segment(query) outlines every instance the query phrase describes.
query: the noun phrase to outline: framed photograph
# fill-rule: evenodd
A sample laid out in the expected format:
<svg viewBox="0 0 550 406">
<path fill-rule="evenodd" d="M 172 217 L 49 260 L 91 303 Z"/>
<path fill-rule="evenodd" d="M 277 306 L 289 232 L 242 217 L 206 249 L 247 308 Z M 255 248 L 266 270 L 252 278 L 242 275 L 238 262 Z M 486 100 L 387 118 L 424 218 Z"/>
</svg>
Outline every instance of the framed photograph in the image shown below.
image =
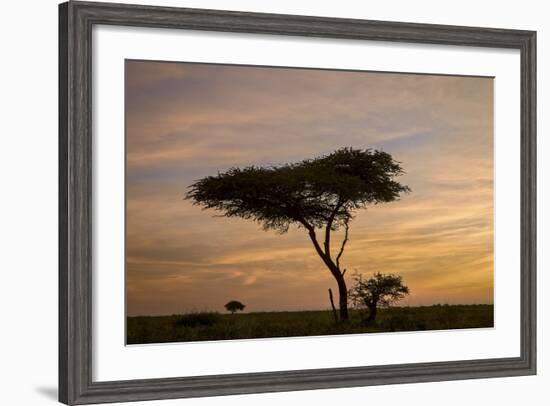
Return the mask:
<svg viewBox="0 0 550 406">
<path fill-rule="evenodd" d="M 536 374 L 536 222 L 536 32 L 528 31 L 69 1 L 59 6 L 59 313 L 59 400 L 68 405 L 525 375 Z"/>
</svg>

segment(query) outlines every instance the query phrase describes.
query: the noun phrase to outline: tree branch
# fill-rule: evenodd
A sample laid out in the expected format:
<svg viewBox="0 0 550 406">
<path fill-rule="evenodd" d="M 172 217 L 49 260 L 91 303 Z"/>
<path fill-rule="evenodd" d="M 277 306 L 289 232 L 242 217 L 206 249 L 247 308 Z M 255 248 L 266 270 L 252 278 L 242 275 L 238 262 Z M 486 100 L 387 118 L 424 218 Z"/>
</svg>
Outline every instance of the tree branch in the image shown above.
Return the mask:
<svg viewBox="0 0 550 406">
<path fill-rule="evenodd" d="M 330 235 L 333 222 L 336 215 L 342 204 L 341 202 L 341 198 L 339 197 L 337 202 L 332 212 L 327 220 L 327 223 L 325 231 L 325 239 L 324 243 L 325 253 L 328 257 L 329 258 L 331 258 L 330 245 Z"/>
<path fill-rule="evenodd" d="M 316 237 L 315 228 L 306 222 L 301 223 L 305 226 L 308 231 L 309 236 L 313 244 L 316 251 L 326 265 L 329 269 L 335 278 L 336 277 L 340 276 L 337 267 L 334 263 L 331 258 L 326 255 L 318 242 Z"/>
<path fill-rule="evenodd" d="M 340 259 L 343 254 L 345 246 L 348 240 L 349 226 L 349 221 L 347 218 L 344 223 L 345 227 L 345 235 L 339 252 L 336 259 L 336 265 L 339 270 L 340 267 Z M 345 269 L 342 274 L 342 276 L 345 272 Z"/>
<path fill-rule="evenodd" d="M 325 262 L 326 263 L 328 259 L 328 258 L 322 249 L 317 240 L 315 231 L 313 227 L 309 228 L 308 229 L 310 238 L 316 250 L 319 255 Z"/>
<path fill-rule="evenodd" d="M 328 291 L 329 293 L 329 298 L 333 313 L 335 321 L 336 322 L 338 322 L 338 316 L 336 308 L 334 304 L 334 303 L 332 291 L 329 287 Z"/>
</svg>

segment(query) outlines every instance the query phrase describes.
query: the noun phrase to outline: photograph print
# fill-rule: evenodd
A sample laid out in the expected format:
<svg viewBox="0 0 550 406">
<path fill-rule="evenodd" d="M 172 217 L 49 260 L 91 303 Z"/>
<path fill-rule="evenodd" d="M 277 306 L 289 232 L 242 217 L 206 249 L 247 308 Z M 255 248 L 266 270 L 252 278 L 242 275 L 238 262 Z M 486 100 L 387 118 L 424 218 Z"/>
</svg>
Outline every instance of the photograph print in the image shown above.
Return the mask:
<svg viewBox="0 0 550 406">
<path fill-rule="evenodd" d="M 125 61 L 126 165 L 126 344 L 182 342 L 485 328 L 493 328 L 494 281 L 493 77 L 487 77 L 133 60 Z"/>
</svg>

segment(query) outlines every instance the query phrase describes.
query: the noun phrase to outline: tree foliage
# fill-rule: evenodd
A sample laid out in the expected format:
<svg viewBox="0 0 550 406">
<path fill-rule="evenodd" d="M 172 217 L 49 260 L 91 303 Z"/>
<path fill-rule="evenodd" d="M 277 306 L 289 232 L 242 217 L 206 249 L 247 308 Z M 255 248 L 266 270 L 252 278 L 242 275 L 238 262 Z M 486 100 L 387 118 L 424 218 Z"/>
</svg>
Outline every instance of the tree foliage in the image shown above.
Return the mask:
<svg viewBox="0 0 550 406">
<path fill-rule="evenodd" d="M 368 321 L 374 320 L 376 316 L 376 311 L 377 307 L 388 307 L 392 304 L 402 299 L 410 293 L 409 288 L 403 284 L 402 277 L 394 274 L 386 274 L 376 273 L 370 278 L 365 281 L 360 273 L 354 276 L 355 285 L 349 291 L 348 296 L 354 307 L 361 309 L 369 309 L 369 315 Z"/>
<path fill-rule="evenodd" d="M 246 306 L 240 302 L 235 300 L 233 300 L 224 305 L 225 309 L 233 314 L 237 311 L 243 311 Z"/>
<path fill-rule="evenodd" d="M 368 205 L 396 200 L 402 192 L 406 192 L 410 190 L 393 179 L 403 173 L 401 166 L 386 152 L 371 149 L 363 150 L 348 148 L 342 148 L 330 154 L 317 158 L 279 166 L 232 168 L 225 172 L 198 180 L 190 186 L 187 198 L 208 209 L 217 209 L 227 217 L 239 217 L 256 221 L 262 225 L 264 229 L 274 229 L 282 233 L 286 232 L 291 224 L 295 224 L 306 227 L 320 228 L 330 224 L 332 230 L 342 226 L 352 218 L 353 211 Z"/>
</svg>

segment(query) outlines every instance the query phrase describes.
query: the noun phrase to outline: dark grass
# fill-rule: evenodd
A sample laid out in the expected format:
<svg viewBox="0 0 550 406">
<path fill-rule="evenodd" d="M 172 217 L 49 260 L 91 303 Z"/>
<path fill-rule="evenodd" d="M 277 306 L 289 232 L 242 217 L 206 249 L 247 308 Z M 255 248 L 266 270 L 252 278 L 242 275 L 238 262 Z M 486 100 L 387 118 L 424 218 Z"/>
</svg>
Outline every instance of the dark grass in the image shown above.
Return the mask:
<svg viewBox="0 0 550 406">
<path fill-rule="evenodd" d="M 222 314 L 211 312 L 201 312 L 168 316 L 139 316 L 127 318 L 127 344 L 138 344 L 197 341 L 308 336 L 385 332 L 438 330 L 493 327 L 493 305 L 436 305 L 419 307 L 397 307 L 379 310 L 376 322 L 368 326 L 364 324 L 358 311 L 351 310 L 349 323 L 335 323 L 332 312 L 328 311 L 264 312 L 236 314 Z"/>
</svg>

